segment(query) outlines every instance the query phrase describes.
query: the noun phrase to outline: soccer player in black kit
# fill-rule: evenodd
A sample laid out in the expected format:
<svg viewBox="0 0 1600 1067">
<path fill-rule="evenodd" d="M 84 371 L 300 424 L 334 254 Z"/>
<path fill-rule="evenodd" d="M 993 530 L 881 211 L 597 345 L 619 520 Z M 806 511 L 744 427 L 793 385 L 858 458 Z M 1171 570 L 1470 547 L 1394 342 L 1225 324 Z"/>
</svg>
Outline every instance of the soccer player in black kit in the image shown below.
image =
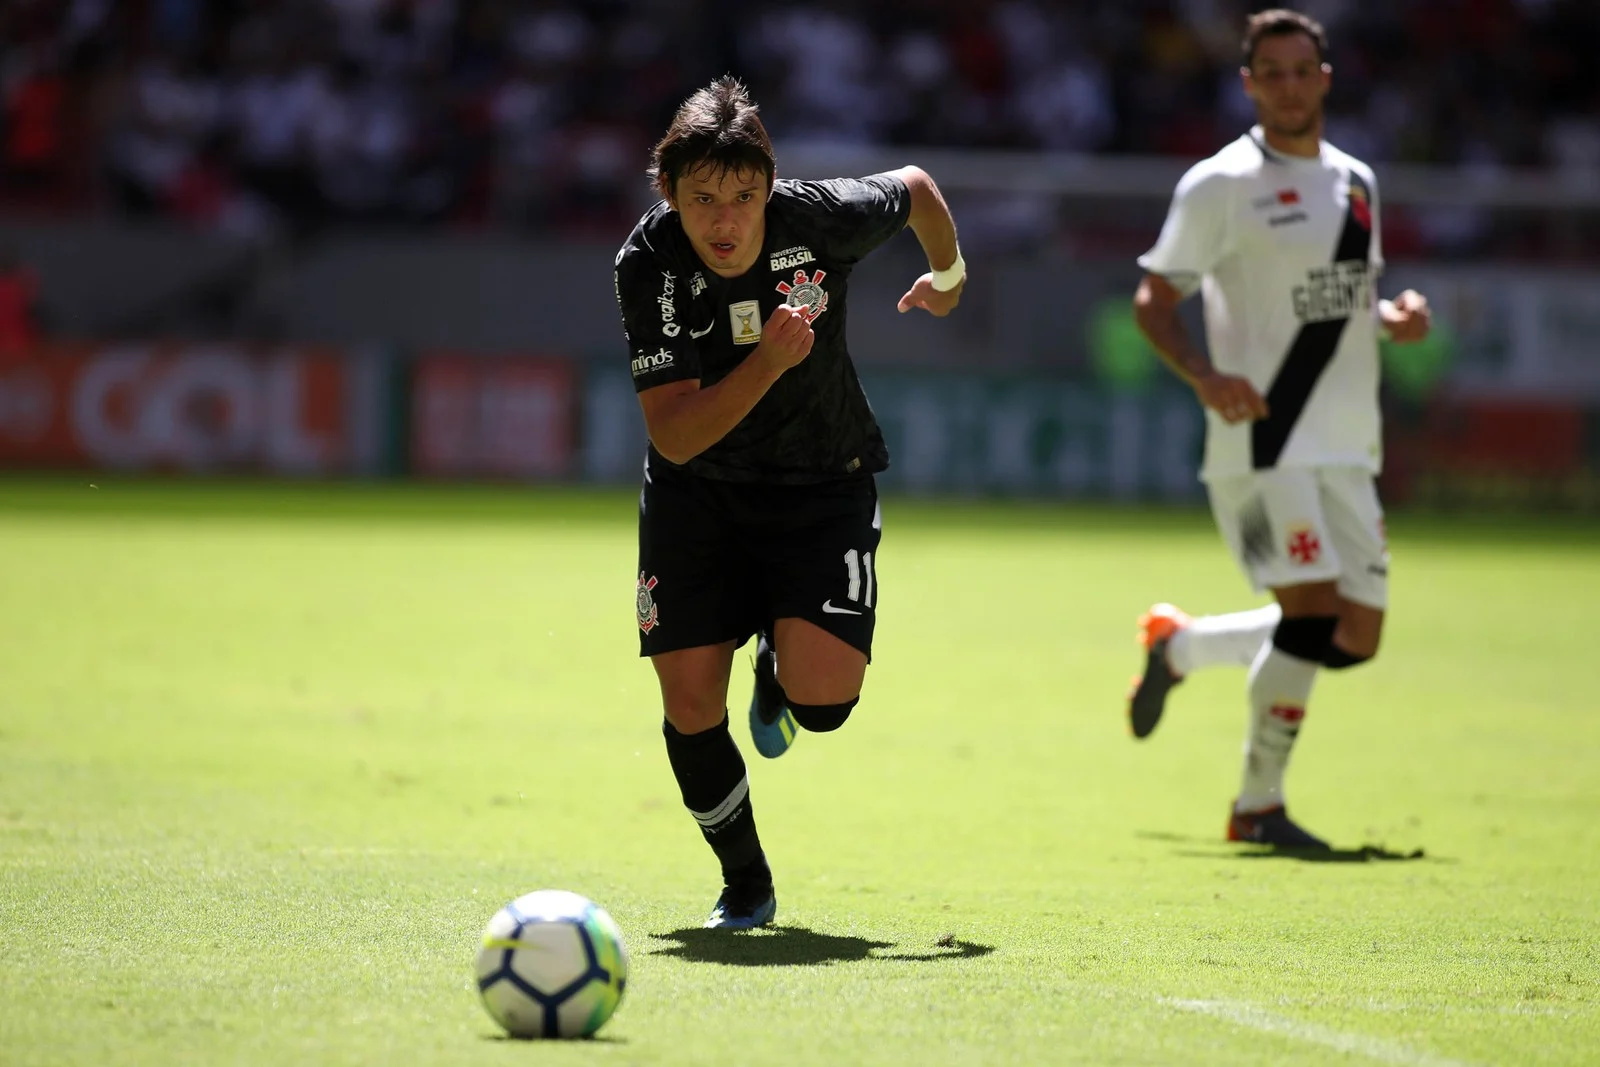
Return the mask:
<svg viewBox="0 0 1600 1067">
<path fill-rule="evenodd" d="M 758 634 L 751 728 L 756 747 L 767 757 L 782 755 L 800 729 L 826 733 L 843 725 L 858 700 L 870 655 L 879 590 L 875 562 L 882 527 L 874 476 L 888 466 L 888 452 L 845 345 L 846 308 L 850 270 L 861 258 L 909 225 L 932 265 L 899 301 L 900 312 L 921 308 L 941 318 L 956 306 L 966 276 L 953 220 L 934 182 L 916 166 L 854 180 L 777 181 L 771 142 L 743 85 L 725 76 L 685 100 L 654 152 L 649 172 L 664 200 L 646 213 L 617 255 L 615 278 L 635 383 L 650 438 L 641 497 L 636 605 L 642 655 L 651 658 L 662 690 L 666 751 L 685 804 L 721 863 L 724 887 L 705 926 L 737 930 L 769 924 L 777 910 L 772 875 L 757 834 L 743 759 L 728 727 L 727 695 L 735 650 Z"/>
</svg>

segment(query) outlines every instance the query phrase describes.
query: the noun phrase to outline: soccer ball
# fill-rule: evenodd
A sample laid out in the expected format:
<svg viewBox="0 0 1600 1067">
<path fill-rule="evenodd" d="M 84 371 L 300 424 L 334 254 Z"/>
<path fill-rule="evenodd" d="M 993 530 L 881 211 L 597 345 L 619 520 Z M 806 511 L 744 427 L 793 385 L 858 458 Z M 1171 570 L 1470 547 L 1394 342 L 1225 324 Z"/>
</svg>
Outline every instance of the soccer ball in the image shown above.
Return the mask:
<svg viewBox="0 0 1600 1067">
<path fill-rule="evenodd" d="M 559 890 L 540 890 L 517 898 L 498 911 L 486 927 L 475 961 L 479 990 L 488 1013 L 514 1038 L 573 1038 L 594 1034 L 614 1012 L 624 992 L 628 967 L 627 952 L 617 925 L 602 908 L 579 894 Z"/>
</svg>

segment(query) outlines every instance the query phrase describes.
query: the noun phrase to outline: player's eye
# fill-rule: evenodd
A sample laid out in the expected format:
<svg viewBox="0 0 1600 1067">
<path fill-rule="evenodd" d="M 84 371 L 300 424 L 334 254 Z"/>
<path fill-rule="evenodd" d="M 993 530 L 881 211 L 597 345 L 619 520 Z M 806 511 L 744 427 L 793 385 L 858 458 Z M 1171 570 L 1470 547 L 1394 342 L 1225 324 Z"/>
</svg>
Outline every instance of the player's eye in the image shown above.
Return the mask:
<svg viewBox="0 0 1600 1067">
<path fill-rule="evenodd" d="M 742 203 L 747 203 L 753 200 L 753 193 L 745 192 L 738 195 L 738 201 Z"/>
</svg>

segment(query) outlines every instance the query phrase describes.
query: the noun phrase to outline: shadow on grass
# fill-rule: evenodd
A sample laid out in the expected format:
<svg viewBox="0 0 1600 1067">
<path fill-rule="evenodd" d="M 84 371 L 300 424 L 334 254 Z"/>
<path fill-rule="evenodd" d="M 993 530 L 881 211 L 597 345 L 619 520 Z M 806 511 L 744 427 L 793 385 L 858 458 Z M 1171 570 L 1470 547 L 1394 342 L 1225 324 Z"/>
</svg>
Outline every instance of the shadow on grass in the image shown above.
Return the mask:
<svg viewBox="0 0 1600 1067">
<path fill-rule="evenodd" d="M 917 962 L 967 959 L 985 956 L 996 950 L 991 946 L 957 939 L 950 935 L 939 938 L 931 949 L 918 951 L 894 951 L 897 944 L 858 937 L 820 933 L 801 926 L 777 926 L 747 931 L 734 931 L 687 928 L 652 936 L 674 944 L 653 950 L 650 955 L 676 957 L 694 962 L 754 966 L 802 966 L 866 960 Z"/>
<path fill-rule="evenodd" d="M 1429 859 L 1422 848 L 1401 852 L 1374 845 L 1364 845 L 1357 848 L 1348 849 L 1332 848 L 1328 849 L 1282 848 L 1250 846 L 1237 850 L 1205 850 L 1185 849 L 1175 850 L 1174 854 L 1193 858 L 1263 860 L 1268 859 L 1291 860 L 1310 863 L 1359 863 L 1401 861 L 1415 861 Z"/>
<path fill-rule="evenodd" d="M 483 1035 L 483 1040 L 497 1043 L 533 1045 L 547 1040 L 559 1042 L 564 1041 L 571 1041 L 575 1043 L 589 1043 L 620 1046 L 629 1044 L 628 1039 L 601 1033 L 573 1039 L 551 1039 L 514 1037 L 504 1033 Z"/>
<path fill-rule="evenodd" d="M 1174 850 L 1175 855 L 1193 858 L 1218 859 L 1280 859 L 1314 863 L 1357 863 L 1426 860 L 1437 863 L 1454 863 L 1451 859 L 1427 855 L 1423 848 L 1401 851 L 1392 850 L 1383 846 L 1368 844 L 1355 848 L 1307 849 L 1249 845 L 1225 846 L 1213 839 L 1162 831 L 1137 831 L 1134 836 L 1141 839 L 1166 843 L 1211 846 L 1205 849 L 1187 848 Z"/>
</svg>

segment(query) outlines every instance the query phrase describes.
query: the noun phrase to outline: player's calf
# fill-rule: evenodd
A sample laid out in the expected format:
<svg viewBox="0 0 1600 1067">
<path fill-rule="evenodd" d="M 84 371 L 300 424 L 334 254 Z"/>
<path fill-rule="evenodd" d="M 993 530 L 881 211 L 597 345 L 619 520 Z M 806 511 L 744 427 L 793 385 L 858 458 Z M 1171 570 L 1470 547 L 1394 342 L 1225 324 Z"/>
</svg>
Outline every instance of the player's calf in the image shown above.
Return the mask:
<svg viewBox="0 0 1600 1067">
<path fill-rule="evenodd" d="M 1361 602 L 1344 599 L 1340 607 L 1338 625 L 1321 664 L 1331 669 L 1346 669 L 1359 666 L 1375 657 L 1379 649 L 1385 615 L 1384 610 Z"/>
<path fill-rule="evenodd" d="M 1359 666 L 1371 661 L 1375 657 L 1375 653 L 1367 655 L 1360 655 L 1349 652 L 1342 648 L 1335 642 L 1329 644 L 1325 657 L 1322 662 L 1322 666 L 1332 669 L 1347 669 Z"/>
</svg>

